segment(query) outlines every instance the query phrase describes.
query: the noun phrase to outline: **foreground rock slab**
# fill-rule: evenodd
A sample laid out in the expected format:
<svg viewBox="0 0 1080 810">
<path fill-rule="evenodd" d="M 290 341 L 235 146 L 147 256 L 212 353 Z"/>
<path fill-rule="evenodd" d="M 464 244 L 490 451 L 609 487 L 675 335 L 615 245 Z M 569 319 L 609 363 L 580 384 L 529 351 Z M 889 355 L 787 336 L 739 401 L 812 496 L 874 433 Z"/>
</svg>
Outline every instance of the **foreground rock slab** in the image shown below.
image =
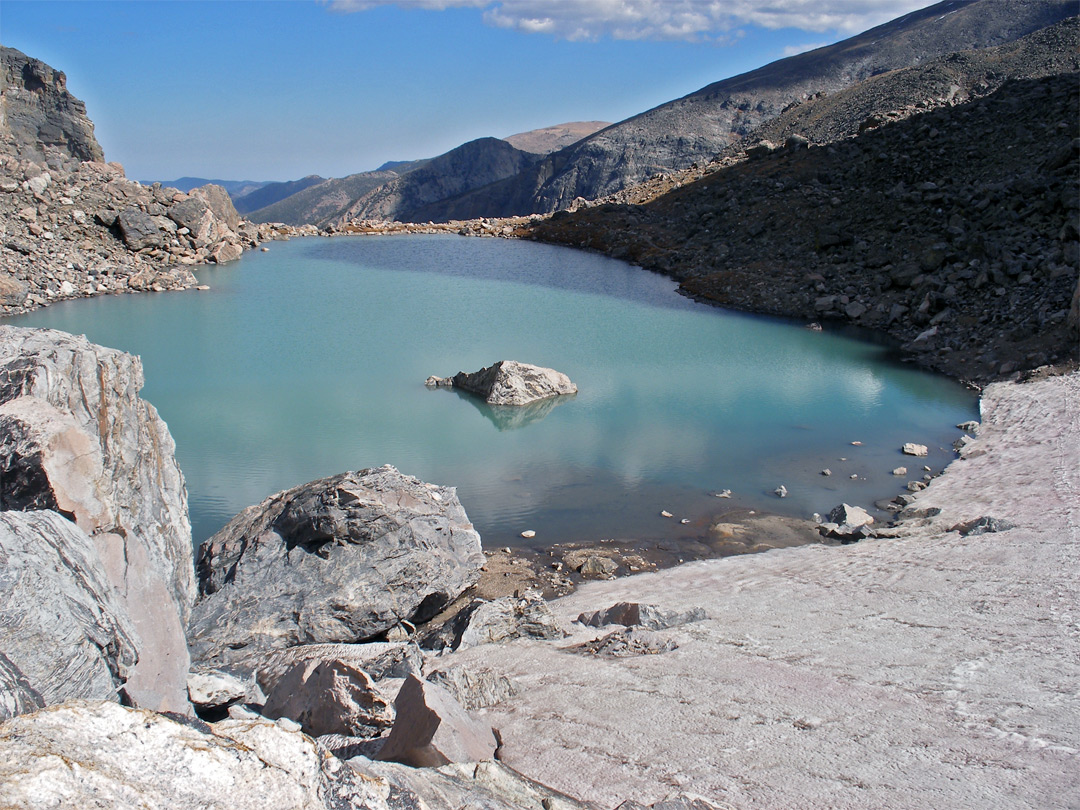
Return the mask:
<svg viewBox="0 0 1080 810">
<path fill-rule="evenodd" d="M 420 810 L 411 792 L 396 789 L 383 779 L 364 775 L 319 749 L 310 738 L 262 718 L 184 724 L 146 710 L 135 710 L 108 703 L 73 702 L 14 719 L 0 727 L 0 806 L 20 810 L 45 807 L 107 807 L 116 810 L 332 810 L 348 807 L 357 810 Z"/>
<path fill-rule="evenodd" d="M 0 326 L 0 505 L 7 510 L 55 510 L 67 516 L 91 538 L 108 584 L 113 588 L 137 635 L 139 655 L 124 689 L 137 705 L 163 710 L 187 711 L 186 682 L 189 662 L 184 629 L 195 593 L 191 537 L 184 480 L 174 456 L 175 443 L 154 408 L 138 396 L 144 380 L 139 358 L 91 343 L 84 337 L 51 330 Z"/>
<path fill-rule="evenodd" d="M 264 651 L 306 644 L 364 641 L 404 622 L 427 620 L 477 580 L 484 561 L 479 538 L 452 488 L 425 483 L 387 466 L 324 478 L 277 494 L 243 512 L 201 547 L 198 563 L 200 598 L 194 609 L 188 637 L 194 659 L 217 666 L 257 659 Z"/>
<path fill-rule="evenodd" d="M 661 800 L 672 784 L 723 807 L 903 808 L 1062 807 L 1080 793 L 1080 638 L 1074 625 L 1080 602 L 1076 576 L 1080 561 L 1080 374 L 1020 384 L 991 384 L 982 395 L 983 428 L 968 452 L 914 498 L 928 516 L 900 526 L 899 537 L 845 546 L 811 546 L 688 564 L 666 571 L 587 585 L 551 606 L 565 626 L 581 613 L 622 600 L 654 604 L 665 610 L 705 609 L 708 619 L 654 633 L 678 647 L 662 654 L 622 657 L 566 654 L 604 631 L 579 626 L 563 641 L 518 639 L 507 645 L 483 645 L 440 658 L 440 666 L 486 667 L 513 680 L 518 691 L 484 710 L 484 719 L 501 730 L 500 760 L 537 781 L 608 808 L 628 799 L 645 804 Z M 963 536 L 959 529 L 987 514 L 1015 528 Z"/>
<path fill-rule="evenodd" d="M 449 378 L 429 377 L 425 384 L 434 387 L 454 387 L 481 397 L 490 405 L 501 406 L 521 406 L 560 395 L 577 394 L 577 386 L 564 374 L 553 369 L 512 361 L 501 361 L 472 373 L 461 372 Z"/>
</svg>

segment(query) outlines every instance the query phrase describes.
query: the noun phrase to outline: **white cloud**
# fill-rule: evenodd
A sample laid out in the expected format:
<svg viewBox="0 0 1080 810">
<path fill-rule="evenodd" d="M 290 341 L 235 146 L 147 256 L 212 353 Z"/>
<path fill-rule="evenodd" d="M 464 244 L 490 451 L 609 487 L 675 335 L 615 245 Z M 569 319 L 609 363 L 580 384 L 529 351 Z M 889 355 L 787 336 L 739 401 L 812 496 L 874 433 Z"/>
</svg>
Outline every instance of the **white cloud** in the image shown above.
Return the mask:
<svg viewBox="0 0 1080 810">
<path fill-rule="evenodd" d="M 363 11 L 381 5 L 391 4 L 406 8 L 441 10 L 453 7 L 482 8 L 486 24 L 528 33 L 544 34 L 567 40 L 591 40 L 606 37 L 628 40 L 703 40 L 726 39 L 740 26 L 755 25 L 770 29 L 793 28 L 809 31 L 853 34 L 930 4 L 934 0 L 330 0 L 330 8 L 342 12 Z"/>
</svg>

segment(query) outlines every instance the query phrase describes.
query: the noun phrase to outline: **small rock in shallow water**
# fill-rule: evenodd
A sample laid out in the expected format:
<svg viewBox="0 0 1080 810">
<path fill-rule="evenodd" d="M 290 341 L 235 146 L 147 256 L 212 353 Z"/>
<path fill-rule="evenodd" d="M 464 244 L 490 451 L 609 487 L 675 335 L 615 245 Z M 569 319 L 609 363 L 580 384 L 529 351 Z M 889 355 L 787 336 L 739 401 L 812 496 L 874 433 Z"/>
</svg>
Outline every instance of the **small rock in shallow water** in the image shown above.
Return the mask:
<svg viewBox="0 0 1080 810">
<path fill-rule="evenodd" d="M 719 498 L 732 498 L 732 491 L 729 489 L 725 489 L 715 494 L 715 496 Z"/>
<path fill-rule="evenodd" d="M 907 475 L 908 471 L 906 467 L 901 466 L 892 470 L 892 475 L 897 476 L 903 476 Z"/>
<path fill-rule="evenodd" d="M 666 510 L 664 510 L 660 512 L 661 517 L 669 518 L 673 517 L 672 513 L 671 513 Z"/>
<path fill-rule="evenodd" d="M 533 530 L 526 530 L 521 532 L 521 537 L 528 539 L 534 538 L 536 536 L 536 532 Z"/>
<path fill-rule="evenodd" d="M 680 524 L 681 524 L 685 525 L 691 523 L 690 519 L 684 518 L 680 520 Z"/>
<path fill-rule="evenodd" d="M 831 470 L 827 468 L 821 470 L 821 475 L 826 476 L 831 476 L 832 474 Z"/>
<path fill-rule="evenodd" d="M 928 448 L 924 445 L 912 443 L 905 443 L 902 448 L 902 452 L 905 454 L 920 457 L 928 456 Z"/>
<path fill-rule="evenodd" d="M 784 485 L 781 485 L 775 489 L 774 492 L 778 497 L 783 498 L 787 496 L 788 492 Z"/>
</svg>

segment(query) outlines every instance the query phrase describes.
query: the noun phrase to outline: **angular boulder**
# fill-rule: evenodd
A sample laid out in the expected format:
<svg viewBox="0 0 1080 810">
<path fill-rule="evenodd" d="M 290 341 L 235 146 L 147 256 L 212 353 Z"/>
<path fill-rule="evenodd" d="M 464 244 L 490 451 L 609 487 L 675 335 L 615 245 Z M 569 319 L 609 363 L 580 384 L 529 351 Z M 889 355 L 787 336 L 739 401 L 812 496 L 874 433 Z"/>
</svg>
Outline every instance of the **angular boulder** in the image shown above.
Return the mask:
<svg viewBox="0 0 1080 810">
<path fill-rule="evenodd" d="M 311 644 L 270 651 L 252 663 L 256 672 L 259 685 L 268 692 L 274 690 L 282 677 L 298 663 L 335 661 L 348 663 L 364 671 L 375 681 L 391 678 L 404 678 L 411 674 L 421 675 L 423 667 L 422 654 L 414 642 L 369 642 L 360 644 Z"/>
<path fill-rule="evenodd" d="M 116 591 L 122 610 L 130 617 L 137 637 L 138 659 L 124 689 L 137 705 L 160 710 L 189 711 L 185 684 L 189 665 L 184 629 L 196 591 L 185 482 L 175 459 L 173 439 L 152 406 L 137 396 L 143 385 L 142 366 L 137 357 L 89 343 L 87 338 L 50 330 L 0 326 L 0 507 L 7 510 L 52 509 L 68 517 L 92 538 L 105 578 Z"/>
<path fill-rule="evenodd" d="M 576 394 L 578 389 L 565 374 L 552 369 L 511 361 L 501 361 L 473 373 L 460 372 L 449 378 L 428 377 L 427 386 L 447 386 L 457 388 L 479 396 L 491 405 L 519 406 L 560 395 Z"/>
<path fill-rule="evenodd" d="M 521 598 L 512 596 L 502 597 L 492 600 L 475 599 L 450 620 L 423 638 L 420 645 L 430 649 L 466 649 L 489 643 L 497 643 L 523 637 L 551 639 L 564 637 L 566 633 L 558 625 L 556 617 L 545 600 L 537 594 L 529 594 Z"/>
<path fill-rule="evenodd" d="M 249 671 L 267 651 L 305 644 L 356 642 L 370 639 L 404 621 L 425 621 L 478 580 L 484 560 L 480 540 L 452 488 L 428 484 L 386 466 L 321 479 L 275 495 L 244 511 L 201 547 L 198 562 L 200 596 L 189 627 L 189 642 L 194 659 L 216 666 L 229 662 Z"/>
<path fill-rule="evenodd" d="M 129 249 L 136 251 L 161 245 L 163 234 L 159 227 L 149 215 L 136 208 L 129 208 L 120 212 L 117 218 L 117 222 L 122 238 Z"/>
<path fill-rule="evenodd" d="M 696 621 L 701 621 L 707 618 L 705 611 L 699 607 L 683 612 L 663 610 L 656 605 L 625 602 L 619 602 L 604 610 L 580 614 L 577 621 L 587 626 L 598 627 L 613 624 L 628 626 L 639 626 L 649 630 L 663 630 Z"/>
<path fill-rule="evenodd" d="M 16 714 L 39 705 L 53 705 L 74 698 L 117 700 L 138 659 L 136 633 L 117 593 L 107 580 L 92 539 L 75 524 L 53 511 L 0 512 L 0 652 L 8 664 L 1 703 L 8 706 L 8 714 Z"/>
<path fill-rule="evenodd" d="M 494 759 L 498 744 L 491 728 L 472 718 L 446 689 L 410 675 L 402 686 L 395 702 L 397 717 L 392 730 L 378 756 L 379 760 L 396 762 L 414 767 L 438 767 L 454 762 L 476 762 Z"/>
<path fill-rule="evenodd" d="M 351 737 L 376 737 L 394 724 L 394 709 L 365 672 L 349 662 L 309 660 L 296 665 L 282 677 L 268 696 L 261 713 L 271 719 L 286 717 L 299 722 L 304 732 L 314 737 L 325 735 L 341 735 Z"/>
</svg>

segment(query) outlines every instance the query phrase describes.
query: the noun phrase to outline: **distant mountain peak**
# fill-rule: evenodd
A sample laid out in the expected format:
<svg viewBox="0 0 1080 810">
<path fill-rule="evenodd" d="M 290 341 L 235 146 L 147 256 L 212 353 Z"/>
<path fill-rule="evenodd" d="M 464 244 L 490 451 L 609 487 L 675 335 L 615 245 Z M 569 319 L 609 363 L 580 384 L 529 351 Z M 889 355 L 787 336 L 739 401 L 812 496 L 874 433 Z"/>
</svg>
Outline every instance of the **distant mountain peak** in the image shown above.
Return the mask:
<svg viewBox="0 0 1080 810">
<path fill-rule="evenodd" d="M 502 139 L 518 149 L 535 154 L 546 155 L 564 148 L 594 133 L 611 125 L 609 122 L 597 121 L 585 121 L 583 122 L 570 122 L 528 131 L 508 136 Z"/>
</svg>

